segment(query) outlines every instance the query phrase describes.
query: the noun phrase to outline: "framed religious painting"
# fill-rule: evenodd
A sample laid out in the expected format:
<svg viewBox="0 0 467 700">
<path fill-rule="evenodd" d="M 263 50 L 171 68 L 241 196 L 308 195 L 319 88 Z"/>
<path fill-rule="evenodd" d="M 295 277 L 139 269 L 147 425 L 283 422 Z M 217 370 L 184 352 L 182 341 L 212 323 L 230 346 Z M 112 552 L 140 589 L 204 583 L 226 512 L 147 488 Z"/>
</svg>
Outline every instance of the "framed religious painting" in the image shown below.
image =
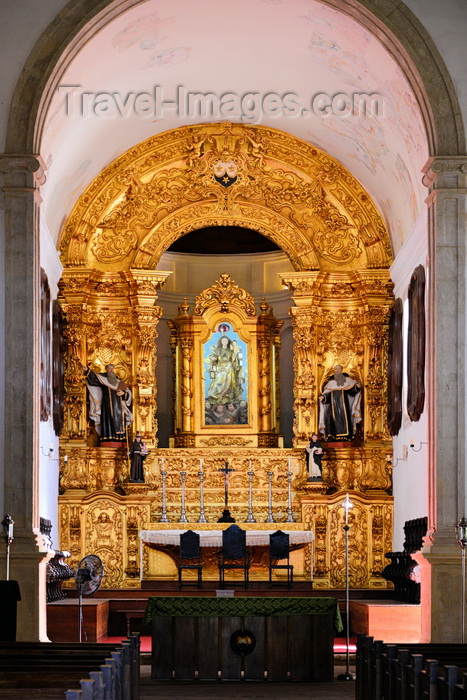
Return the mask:
<svg viewBox="0 0 467 700">
<path fill-rule="evenodd" d="M 51 398 L 52 394 L 51 373 L 51 346 L 52 342 L 51 333 L 51 300 L 50 289 L 47 276 L 44 270 L 41 267 L 41 307 L 40 330 L 40 421 L 45 422 L 49 419 L 51 412 Z"/>
<path fill-rule="evenodd" d="M 55 299 L 52 305 L 52 382 L 54 389 L 52 397 L 52 411 L 54 430 L 57 436 L 61 435 L 64 421 L 64 327 L 63 314 L 59 302 Z"/>
<path fill-rule="evenodd" d="M 426 330 L 425 307 L 425 271 L 423 266 L 419 265 L 413 272 L 408 291 L 409 307 L 407 362 L 407 411 L 411 420 L 415 422 L 419 420 L 423 412 L 425 399 L 425 344 Z"/>
<path fill-rule="evenodd" d="M 248 411 L 249 407 L 248 394 L 249 385 L 248 370 L 248 348 L 246 343 L 227 321 L 221 321 L 203 346 L 204 382 L 204 425 L 245 425 L 249 423 Z"/>
<path fill-rule="evenodd" d="M 174 433 L 170 444 L 176 447 L 208 447 L 231 446 L 237 447 L 279 446 L 279 435 L 276 418 L 277 396 L 275 389 L 277 382 L 275 374 L 278 369 L 276 358 L 280 344 L 279 332 L 282 322 L 276 319 L 267 305 L 262 305 L 258 314 L 252 296 L 233 282 L 228 274 L 222 274 L 220 280 L 200 293 L 196 300 L 192 315 L 187 304 L 180 307 L 178 316 L 170 321 L 174 362 L 174 390 L 175 402 Z"/>
<path fill-rule="evenodd" d="M 403 373 L 403 306 L 402 301 L 399 297 L 395 302 L 391 312 L 389 323 L 388 373 L 388 426 L 390 434 L 394 436 L 398 434 L 402 423 L 402 395 Z"/>
</svg>

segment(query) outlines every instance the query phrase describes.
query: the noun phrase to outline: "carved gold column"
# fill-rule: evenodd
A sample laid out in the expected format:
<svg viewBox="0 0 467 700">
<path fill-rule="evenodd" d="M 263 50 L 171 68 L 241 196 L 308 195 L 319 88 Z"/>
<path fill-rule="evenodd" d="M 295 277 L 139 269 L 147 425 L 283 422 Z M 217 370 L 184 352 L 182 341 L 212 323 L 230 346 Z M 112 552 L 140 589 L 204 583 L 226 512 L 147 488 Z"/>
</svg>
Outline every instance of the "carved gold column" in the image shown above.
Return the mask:
<svg viewBox="0 0 467 700">
<path fill-rule="evenodd" d="M 74 270 L 72 275 L 68 275 L 65 270 L 60 283 L 60 295 L 59 299 L 66 322 L 64 326 L 64 334 L 66 345 L 66 354 L 64 360 L 65 392 L 64 423 L 61 439 L 63 443 L 68 440 L 75 440 L 86 441 L 86 396 L 83 387 L 83 368 L 87 361 L 87 347 L 86 340 L 88 332 L 88 304 L 93 284 L 93 274 L 88 270 Z"/>
<path fill-rule="evenodd" d="M 316 340 L 317 336 L 318 320 L 319 286 L 313 286 L 318 274 L 314 272 L 303 272 L 299 274 L 284 277 L 285 283 L 294 288 L 294 294 L 293 299 L 296 305 L 290 309 L 293 330 L 294 344 L 293 366 L 294 372 L 294 445 L 302 445 L 306 443 L 312 432 L 317 430 L 318 417 L 317 412 L 317 388 L 316 381 L 320 359 L 317 352 Z"/>
<path fill-rule="evenodd" d="M 189 306 L 186 302 L 179 307 L 179 316 L 168 323 L 171 330 L 171 346 L 173 355 L 175 383 L 174 394 L 175 418 L 174 422 L 176 433 L 174 437 L 174 447 L 189 447 L 194 445 L 193 438 L 194 428 L 193 383 L 193 318 L 188 314 Z"/>
<path fill-rule="evenodd" d="M 261 312 L 258 318 L 257 329 L 258 363 L 258 374 L 259 378 L 258 385 L 259 429 L 259 445 L 277 445 L 277 436 L 270 440 L 269 435 L 275 428 L 277 424 L 276 417 L 276 403 L 279 399 L 278 392 L 279 381 L 276 375 L 278 368 L 277 360 L 280 346 L 278 339 L 283 322 L 278 320 L 273 316 L 272 311 L 264 299 L 260 306 Z"/>
<path fill-rule="evenodd" d="M 166 280 L 167 274 L 153 271 L 146 271 L 131 270 L 125 275 L 130 289 L 130 301 L 132 308 L 133 349 L 134 405 L 138 407 L 134 414 L 134 429 L 142 434 L 145 440 L 151 440 L 157 447 L 157 422 L 155 418 L 155 414 L 157 407 L 156 396 L 157 390 L 155 376 L 157 359 L 156 346 L 156 340 L 158 336 L 157 325 L 162 312 L 161 307 L 155 305 L 157 290 L 162 282 Z"/>
</svg>

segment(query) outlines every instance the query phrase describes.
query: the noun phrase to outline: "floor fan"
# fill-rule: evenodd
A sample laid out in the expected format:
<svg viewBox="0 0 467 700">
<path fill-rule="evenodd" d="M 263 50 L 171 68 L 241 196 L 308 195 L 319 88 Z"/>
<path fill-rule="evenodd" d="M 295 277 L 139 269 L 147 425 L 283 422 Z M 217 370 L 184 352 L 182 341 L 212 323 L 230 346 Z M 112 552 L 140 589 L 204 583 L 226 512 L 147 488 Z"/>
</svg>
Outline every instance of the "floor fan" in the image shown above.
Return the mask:
<svg viewBox="0 0 467 700">
<path fill-rule="evenodd" d="M 82 596 L 91 594 L 98 590 L 104 576 L 104 566 L 102 560 L 96 555 L 91 554 L 84 557 L 79 563 L 78 568 L 75 574 L 75 584 L 79 593 L 79 642 L 82 641 L 83 616 L 82 611 Z"/>
</svg>

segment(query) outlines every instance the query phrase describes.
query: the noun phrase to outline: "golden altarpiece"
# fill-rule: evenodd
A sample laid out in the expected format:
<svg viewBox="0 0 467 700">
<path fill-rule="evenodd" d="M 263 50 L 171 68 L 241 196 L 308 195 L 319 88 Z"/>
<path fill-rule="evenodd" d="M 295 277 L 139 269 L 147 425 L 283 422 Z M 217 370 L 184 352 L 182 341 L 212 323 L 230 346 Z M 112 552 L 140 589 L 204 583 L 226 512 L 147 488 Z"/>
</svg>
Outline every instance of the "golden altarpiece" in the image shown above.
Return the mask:
<svg viewBox="0 0 467 700">
<path fill-rule="evenodd" d="M 140 532 L 161 529 L 215 529 L 223 506 L 225 476 L 219 471 L 227 461 L 230 467 L 229 506 L 238 524 L 250 530 L 311 530 L 315 537 L 310 558 L 308 547 L 293 553 L 296 580 L 312 580 L 315 588 L 345 587 L 343 498 L 348 491 L 355 506 L 350 512 L 350 580 L 352 588 L 387 587 L 380 575 L 392 543 L 391 442 L 386 425 L 387 385 L 387 340 L 392 291 L 388 270 L 391 260 L 388 235 L 379 214 L 357 181 L 336 161 L 312 146 L 273 129 L 229 124 L 214 124 L 178 129 L 152 138 L 127 152 L 100 174 L 77 202 L 64 229 L 60 247 L 64 267 L 59 296 L 65 319 L 65 426 L 60 439 L 61 461 L 59 508 L 61 548 L 71 552 L 73 565 L 89 551 L 101 556 L 106 566 L 105 587 L 136 588 L 142 579 L 174 579 L 176 570 L 173 553 L 144 546 L 140 560 Z M 288 256 L 295 270 L 280 277 L 291 292 L 290 314 L 294 336 L 294 439 L 292 448 L 284 448 L 280 431 L 278 370 L 281 327 L 267 301 L 257 302 L 226 273 L 200 290 L 192 309 L 184 302 L 170 324 L 174 371 L 174 429 L 169 448 L 158 448 L 156 365 L 161 308 L 157 303 L 158 292 L 171 273 L 156 270 L 161 255 L 174 240 L 191 230 L 217 224 L 246 226 L 269 236 Z M 102 372 L 106 364 L 114 364 L 117 375 L 133 389 L 133 417 L 129 440 L 139 431 L 149 446 L 144 483 L 130 482 L 127 447 L 101 446 L 89 421 L 83 365 Z M 356 437 L 346 446 L 325 445 L 322 481 L 308 482 L 304 448 L 318 425 L 319 395 L 337 363 L 362 386 L 362 418 Z M 253 508 L 255 523 L 248 522 L 250 473 L 254 473 Z M 203 466 L 205 523 L 200 520 L 200 462 Z M 250 580 L 267 578 L 267 570 L 256 560 Z M 275 522 L 268 522 L 271 488 Z M 207 567 L 206 578 L 215 578 L 215 567 Z M 184 499 L 186 522 L 179 522 Z M 286 522 L 290 493 L 292 517 Z M 167 500 L 163 505 L 162 470 Z M 168 522 L 160 522 L 164 507 Z"/>
</svg>

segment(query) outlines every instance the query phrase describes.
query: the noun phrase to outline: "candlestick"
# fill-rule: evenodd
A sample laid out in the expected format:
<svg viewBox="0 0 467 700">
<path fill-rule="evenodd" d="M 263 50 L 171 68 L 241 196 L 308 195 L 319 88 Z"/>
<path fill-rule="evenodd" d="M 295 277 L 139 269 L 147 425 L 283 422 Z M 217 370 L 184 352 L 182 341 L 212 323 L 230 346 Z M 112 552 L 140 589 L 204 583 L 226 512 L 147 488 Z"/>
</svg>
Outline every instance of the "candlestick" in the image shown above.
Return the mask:
<svg viewBox="0 0 467 700">
<path fill-rule="evenodd" d="M 13 540 L 13 530 L 14 522 L 10 515 L 6 514 L 2 524 L 4 528 L 5 533 L 5 537 L 7 545 L 6 558 L 6 579 L 9 580 L 10 572 L 10 547 Z"/>
<path fill-rule="evenodd" d="M 287 473 L 288 485 L 288 502 L 287 515 L 286 522 L 294 522 L 292 507 L 292 493 L 291 489 L 292 473 L 290 467 L 290 457 L 288 457 L 288 469 Z"/>
<path fill-rule="evenodd" d="M 186 514 L 185 507 L 185 484 L 186 474 L 185 470 L 180 472 L 181 480 L 181 513 L 179 521 L 181 523 L 187 523 L 188 521 Z"/>
<path fill-rule="evenodd" d="M 268 497 L 268 513 L 267 518 L 265 522 L 268 523 L 273 523 L 275 522 L 272 511 L 272 485 L 273 471 L 268 471 L 267 473 L 269 481 L 269 485 L 268 486 L 269 490 Z"/>
<path fill-rule="evenodd" d="M 200 492 L 200 515 L 198 521 L 200 523 L 206 523 L 207 521 L 204 510 L 204 495 L 203 486 L 204 478 L 203 465 L 203 461 L 204 460 L 200 459 L 200 467 L 199 474 L 200 486 L 199 484 Z"/>
<path fill-rule="evenodd" d="M 162 510 L 161 517 L 159 522 L 166 523 L 170 522 L 167 516 L 166 507 L 166 471 L 164 470 L 165 460 L 166 459 L 162 458 L 161 463 L 161 469 L 162 491 Z"/>
<path fill-rule="evenodd" d="M 252 467 L 251 458 L 249 461 L 249 469 L 248 473 L 249 479 L 249 495 L 248 514 L 245 522 L 250 523 L 254 523 L 256 521 L 253 515 L 252 504 L 252 482 L 254 474 Z"/>
</svg>

